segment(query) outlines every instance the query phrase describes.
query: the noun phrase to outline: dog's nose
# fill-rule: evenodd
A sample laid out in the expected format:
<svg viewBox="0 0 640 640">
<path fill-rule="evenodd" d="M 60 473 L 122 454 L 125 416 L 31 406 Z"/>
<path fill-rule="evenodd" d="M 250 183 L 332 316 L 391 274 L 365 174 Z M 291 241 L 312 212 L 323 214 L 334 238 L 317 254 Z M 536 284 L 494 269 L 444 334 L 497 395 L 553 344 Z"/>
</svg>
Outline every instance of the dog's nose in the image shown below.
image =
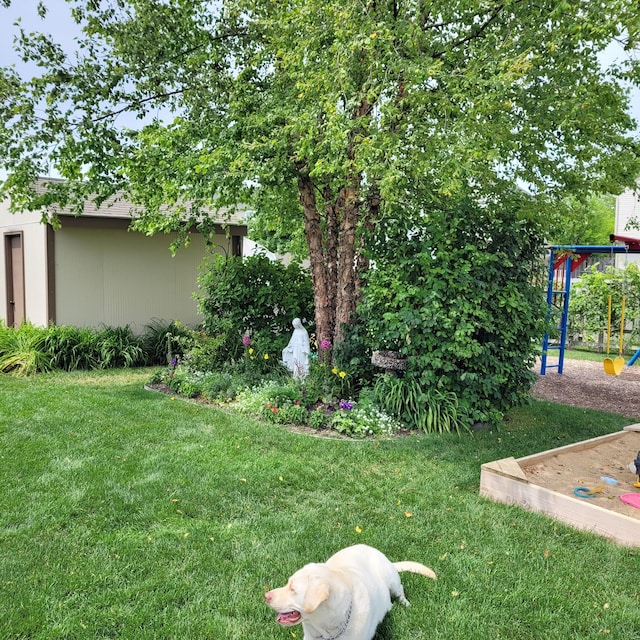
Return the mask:
<svg viewBox="0 0 640 640">
<path fill-rule="evenodd" d="M 271 592 L 267 592 L 266 594 L 265 592 L 265 598 L 266 602 L 270 602 L 272 598 L 272 596 Z"/>
</svg>

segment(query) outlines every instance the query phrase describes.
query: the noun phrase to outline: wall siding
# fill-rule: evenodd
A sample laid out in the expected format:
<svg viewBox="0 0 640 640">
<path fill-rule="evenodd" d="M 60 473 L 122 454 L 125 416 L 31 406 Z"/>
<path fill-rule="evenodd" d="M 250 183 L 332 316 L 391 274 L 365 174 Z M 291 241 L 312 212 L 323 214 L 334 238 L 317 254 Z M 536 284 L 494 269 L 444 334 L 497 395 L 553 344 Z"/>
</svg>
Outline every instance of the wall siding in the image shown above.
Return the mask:
<svg viewBox="0 0 640 640">
<path fill-rule="evenodd" d="M 17 224 L 23 221 L 17 215 L 14 223 L 0 228 L 2 241 L 0 245 L 4 255 L 5 245 L 4 238 L 6 234 L 22 233 L 24 262 L 25 316 L 26 321 L 41 326 L 46 326 L 49 321 L 48 314 L 46 276 L 47 271 L 46 228 L 38 222 Z M 0 263 L 0 320 L 7 322 L 7 288 L 6 258 L 3 254 Z"/>
<path fill-rule="evenodd" d="M 634 223 L 640 222 L 640 201 L 636 195 L 632 190 L 628 189 L 616 198 L 615 229 L 615 234 L 636 238 L 640 238 L 640 230 L 632 227 Z M 618 254 L 615 258 L 615 263 L 617 268 L 623 268 L 630 262 L 640 263 L 640 255 L 636 254 Z"/>
<path fill-rule="evenodd" d="M 55 233 L 56 325 L 71 324 L 78 326 L 129 326 L 139 334 L 148 323 L 155 319 L 165 321 L 178 320 L 195 327 L 201 320 L 193 294 L 197 289 L 197 278 L 202 260 L 210 251 L 200 236 L 194 235 L 189 246 L 180 250 L 173 257 L 169 250 L 171 235 L 146 236 L 142 234 L 118 229 L 63 228 Z M 226 246 L 228 240 L 221 235 L 216 244 Z"/>
</svg>

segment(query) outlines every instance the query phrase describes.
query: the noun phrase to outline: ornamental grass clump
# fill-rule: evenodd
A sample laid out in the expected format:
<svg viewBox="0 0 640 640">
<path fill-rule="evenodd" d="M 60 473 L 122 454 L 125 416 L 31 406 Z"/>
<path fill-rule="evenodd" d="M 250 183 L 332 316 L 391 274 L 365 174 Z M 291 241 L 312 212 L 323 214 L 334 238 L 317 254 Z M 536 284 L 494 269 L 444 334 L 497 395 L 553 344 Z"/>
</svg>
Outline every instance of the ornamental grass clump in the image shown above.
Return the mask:
<svg viewBox="0 0 640 640">
<path fill-rule="evenodd" d="M 49 371 L 53 368 L 51 355 L 46 349 L 46 335 L 43 329 L 36 327 L 29 323 L 23 323 L 17 330 L 4 325 L 0 325 L 0 371 L 16 376 L 27 376 L 37 372 Z"/>
<path fill-rule="evenodd" d="M 466 427 L 465 414 L 458 402 L 456 395 L 452 392 L 430 388 L 425 390 L 416 379 L 402 378 L 387 374 L 379 377 L 374 388 L 374 395 L 377 402 L 384 410 L 401 422 L 409 429 L 413 429 L 428 433 L 447 433 L 453 431 L 459 432 Z"/>
</svg>

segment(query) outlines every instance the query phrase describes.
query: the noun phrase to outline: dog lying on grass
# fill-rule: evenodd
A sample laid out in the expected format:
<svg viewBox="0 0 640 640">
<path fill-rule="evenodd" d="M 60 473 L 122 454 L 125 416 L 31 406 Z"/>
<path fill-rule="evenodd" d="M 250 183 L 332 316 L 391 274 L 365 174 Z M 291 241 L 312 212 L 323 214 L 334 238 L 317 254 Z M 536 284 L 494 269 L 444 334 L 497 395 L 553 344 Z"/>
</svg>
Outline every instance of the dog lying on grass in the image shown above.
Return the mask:
<svg viewBox="0 0 640 640">
<path fill-rule="evenodd" d="M 393 563 L 381 552 L 369 546 L 360 544 L 346 548 L 336 553 L 324 563 L 307 564 L 291 576 L 285 586 L 267 592 L 265 596 L 267 604 L 278 613 L 276 620 L 284 626 L 302 625 L 304 633 L 303 640 L 372 640 L 377 627 L 391 607 L 393 597 L 406 606 L 410 604 L 404 594 L 399 572 L 408 571 L 436 579 L 435 572 L 420 563 L 408 561 Z"/>
</svg>

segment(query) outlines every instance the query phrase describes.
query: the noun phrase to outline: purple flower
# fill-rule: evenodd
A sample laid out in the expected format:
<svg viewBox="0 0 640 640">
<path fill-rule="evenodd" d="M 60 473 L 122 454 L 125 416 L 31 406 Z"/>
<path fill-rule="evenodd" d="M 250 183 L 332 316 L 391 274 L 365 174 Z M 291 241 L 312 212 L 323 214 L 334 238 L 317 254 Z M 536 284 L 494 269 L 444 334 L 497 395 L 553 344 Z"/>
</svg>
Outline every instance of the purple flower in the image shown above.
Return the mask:
<svg viewBox="0 0 640 640">
<path fill-rule="evenodd" d="M 339 409 L 343 409 L 348 411 L 353 409 L 353 403 L 347 401 L 341 400 L 339 403 Z"/>
<path fill-rule="evenodd" d="M 249 335 L 244 334 L 242 338 L 243 345 L 246 347 L 251 343 L 251 340 L 249 336 Z"/>
<path fill-rule="evenodd" d="M 324 339 L 321 341 L 320 348 L 323 350 L 329 350 L 331 347 L 331 343 L 328 339 Z"/>
<path fill-rule="evenodd" d="M 176 356 L 174 356 L 171 361 L 171 366 L 176 367 L 178 360 Z"/>
</svg>

